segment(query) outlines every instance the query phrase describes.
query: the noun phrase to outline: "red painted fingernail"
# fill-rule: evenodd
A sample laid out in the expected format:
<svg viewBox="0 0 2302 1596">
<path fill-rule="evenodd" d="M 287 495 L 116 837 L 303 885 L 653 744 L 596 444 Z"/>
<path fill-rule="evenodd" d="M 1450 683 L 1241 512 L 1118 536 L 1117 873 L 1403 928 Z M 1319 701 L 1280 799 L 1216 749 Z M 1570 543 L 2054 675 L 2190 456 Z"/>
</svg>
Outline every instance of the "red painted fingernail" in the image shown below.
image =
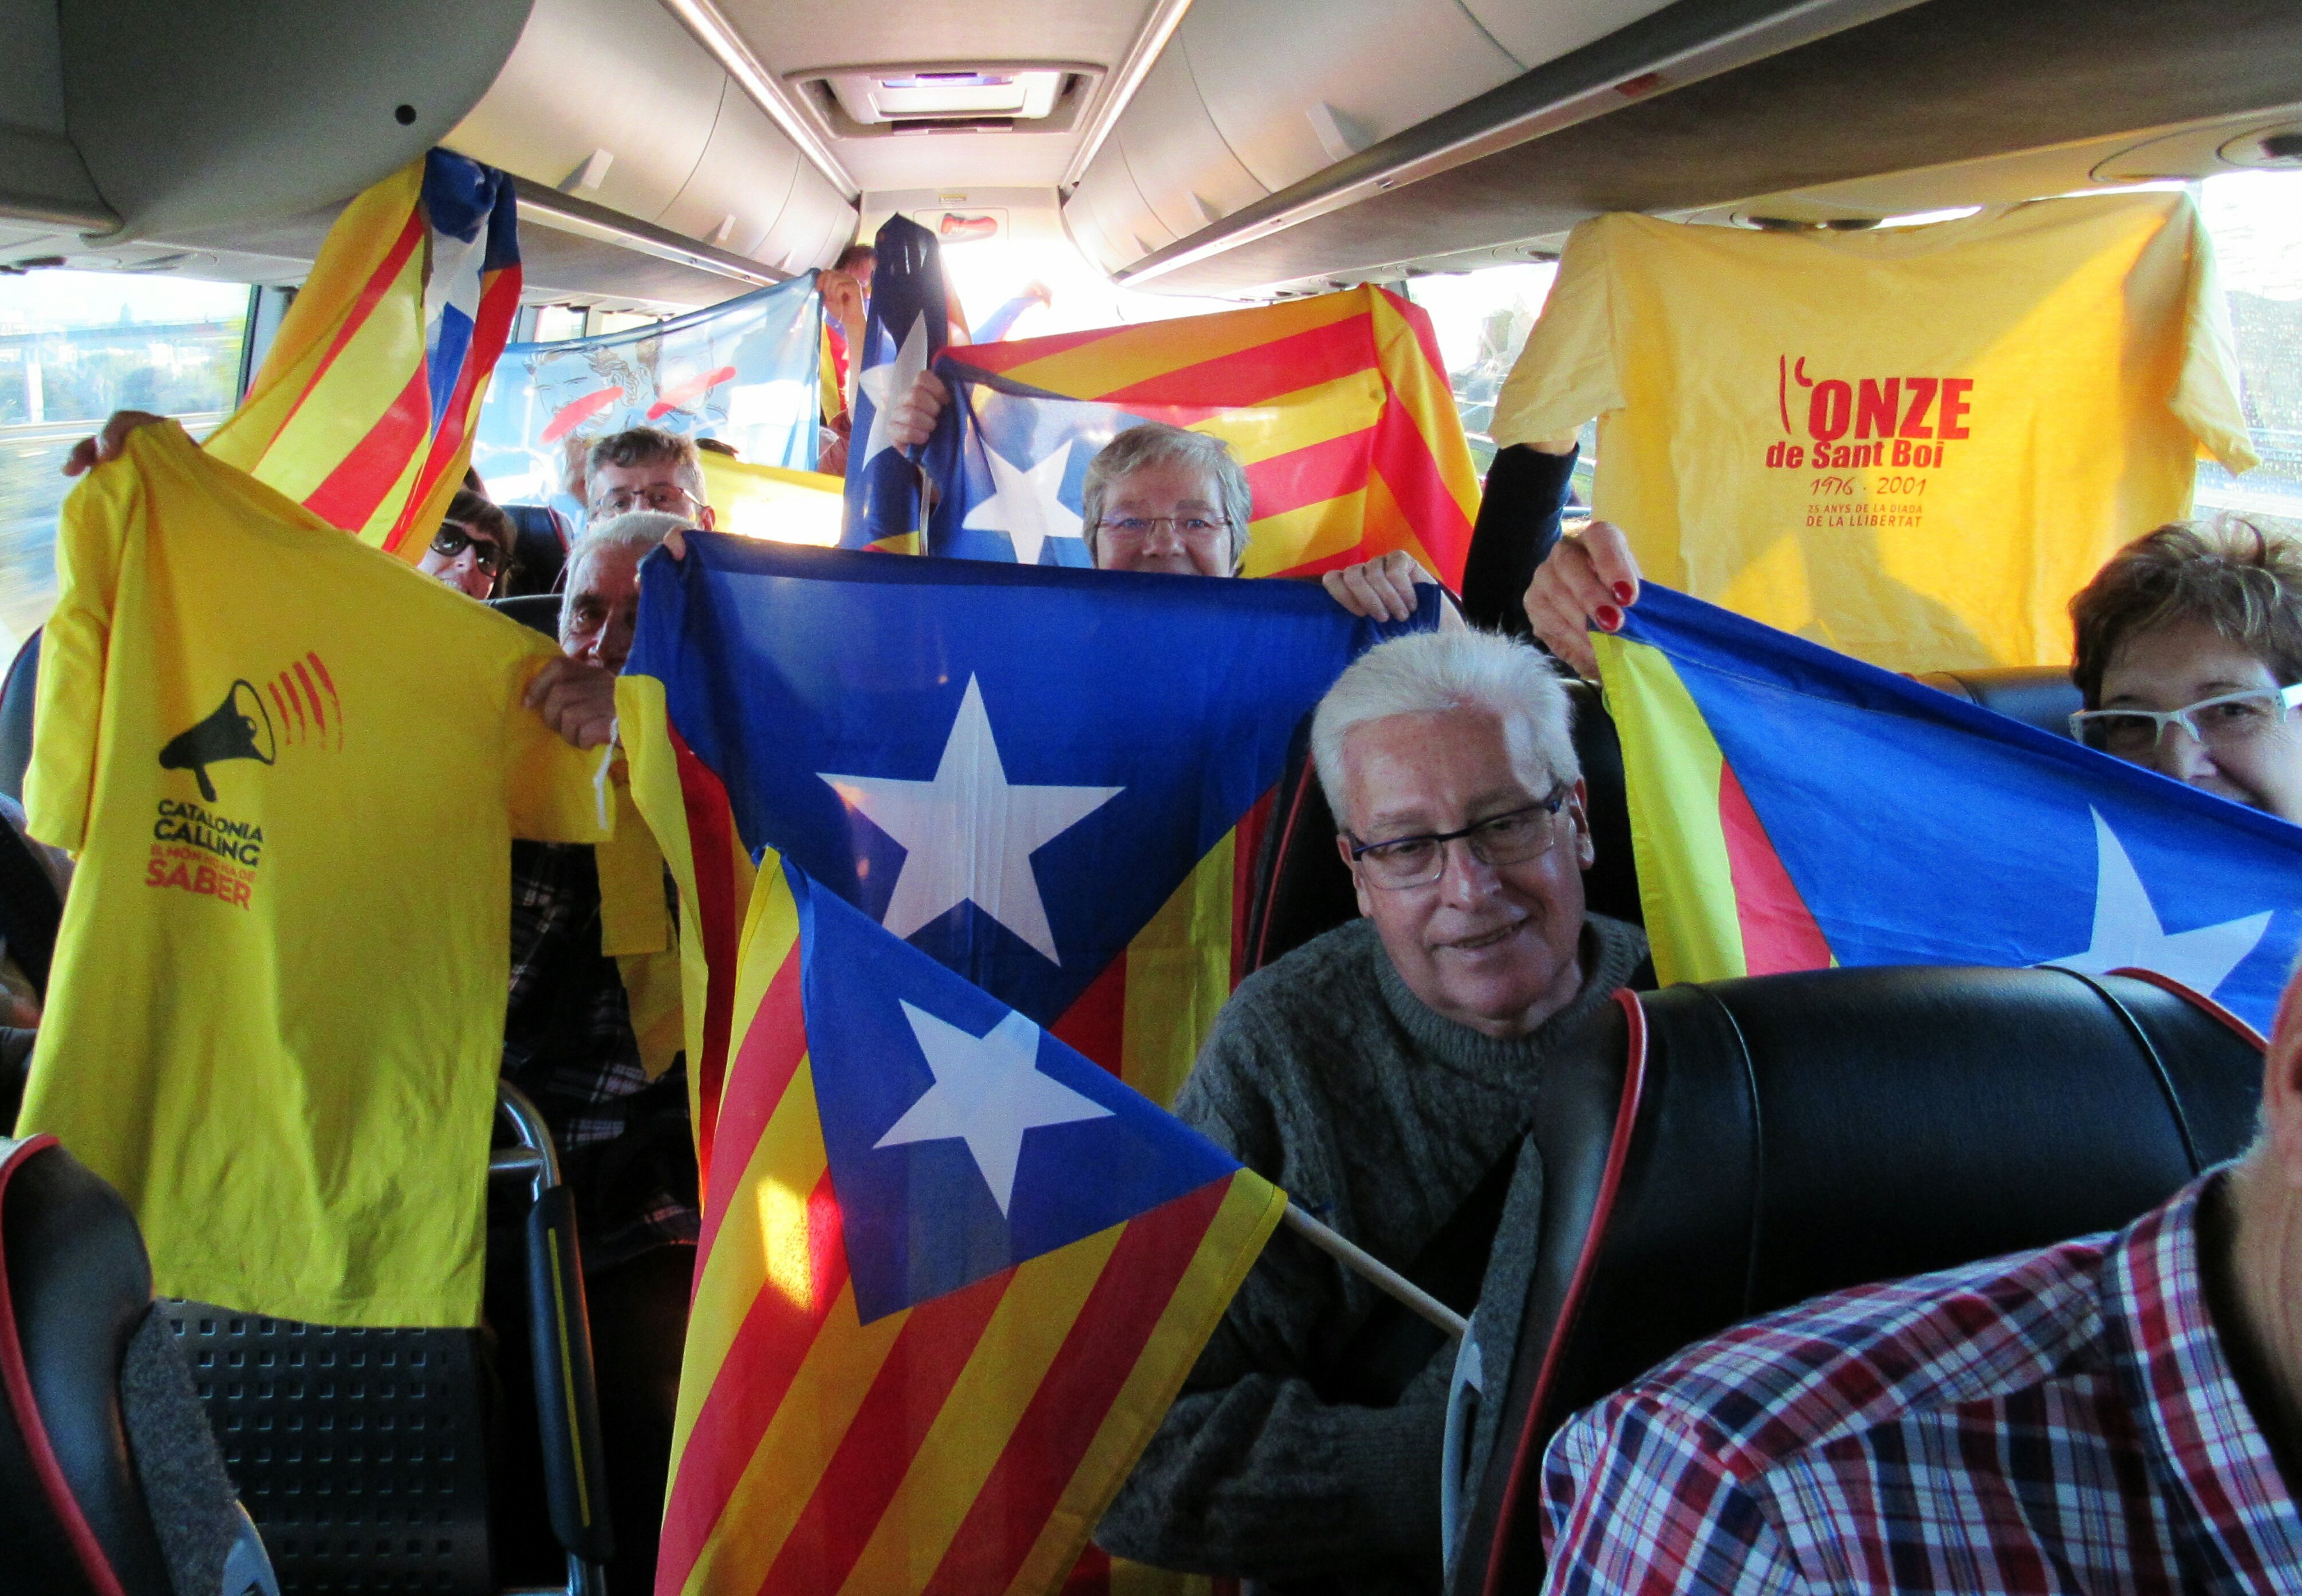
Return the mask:
<svg viewBox="0 0 2302 1596">
<path fill-rule="evenodd" d="M 1627 605 L 1633 602 L 1636 592 L 1629 582 L 1618 582 L 1613 584 L 1611 591 L 1614 596 L 1621 604 Z"/>
<path fill-rule="evenodd" d="M 1624 620 L 1623 613 L 1612 606 L 1600 606 L 1595 612 L 1594 617 L 1600 628 L 1611 634 L 1618 630 Z"/>
</svg>

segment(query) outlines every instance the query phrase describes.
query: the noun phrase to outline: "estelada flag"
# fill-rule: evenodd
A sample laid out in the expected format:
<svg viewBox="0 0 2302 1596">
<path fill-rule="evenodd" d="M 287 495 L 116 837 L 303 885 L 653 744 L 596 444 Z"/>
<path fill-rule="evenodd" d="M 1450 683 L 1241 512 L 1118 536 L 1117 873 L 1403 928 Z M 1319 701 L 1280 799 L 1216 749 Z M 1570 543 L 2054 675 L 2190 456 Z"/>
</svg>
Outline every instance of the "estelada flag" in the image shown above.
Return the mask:
<svg viewBox="0 0 2302 1596">
<path fill-rule="evenodd" d="M 845 480 L 846 546 L 906 553 L 920 553 L 919 524 L 922 484 L 916 458 L 920 449 L 897 449 L 887 437 L 891 409 L 946 345 L 950 315 L 936 235 L 899 214 L 885 223 L 873 240 L 876 256 L 862 348 L 853 356 L 859 362 Z"/>
<path fill-rule="evenodd" d="M 354 198 L 338 217 L 239 407 L 205 441 L 206 451 L 248 472 L 334 525 L 411 561 L 420 558 L 467 466 L 473 424 L 518 306 L 521 281 L 512 180 L 506 173 L 437 148 Z"/>
<path fill-rule="evenodd" d="M 1049 1592 L 1060 1587 L 1281 1214 L 1285 1196 L 1023 1016 L 960 979 L 787 862 L 763 874 L 744 951 L 745 978 L 760 990 L 727 1079 L 686 1342 L 656 1586 L 659 1595 Z"/>
<path fill-rule="evenodd" d="M 932 362 L 955 395 L 920 458 L 939 493 L 928 520 L 926 552 L 1030 564 L 1088 566 L 1081 490 L 1089 461 L 1115 434 L 1150 420 L 1187 427 L 1224 439 L 1245 467 L 1254 507 L 1243 575 L 1316 574 L 1403 548 L 1441 584 L 1458 588 L 1478 502 L 1477 479 L 1427 313 L 1387 290 L 1364 288 L 1272 306 L 1085 332 L 951 348 Z M 884 546 L 902 527 L 859 517 L 850 521 L 849 546 Z"/>
<path fill-rule="evenodd" d="M 771 852 L 1163 1105 L 1171 1102 L 1236 977 L 1235 953 L 1260 825 L 1296 726 L 1353 657 L 1382 636 L 1436 622 L 1435 589 L 1417 620 L 1393 626 L 1352 617 L 1315 585 L 895 558 L 690 533 L 684 562 L 660 551 L 644 565 L 638 633 L 617 693 L 634 794 L 679 884 L 688 964 L 686 1016 L 699 1149 L 709 1165 L 730 1040 L 744 1035 L 761 998 L 737 960 L 757 872 Z"/>
<path fill-rule="evenodd" d="M 1651 584 L 1616 635 L 1593 634 L 1609 705 L 1620 735 L 1642 900 L 1659 976 L 1666 984 L 1844 964 L 2054 965 L 2089 973 L 2143 969 L 2180 982 L 2265 1031 L 2302 934 L 2302 827 Z"/>
</svg>

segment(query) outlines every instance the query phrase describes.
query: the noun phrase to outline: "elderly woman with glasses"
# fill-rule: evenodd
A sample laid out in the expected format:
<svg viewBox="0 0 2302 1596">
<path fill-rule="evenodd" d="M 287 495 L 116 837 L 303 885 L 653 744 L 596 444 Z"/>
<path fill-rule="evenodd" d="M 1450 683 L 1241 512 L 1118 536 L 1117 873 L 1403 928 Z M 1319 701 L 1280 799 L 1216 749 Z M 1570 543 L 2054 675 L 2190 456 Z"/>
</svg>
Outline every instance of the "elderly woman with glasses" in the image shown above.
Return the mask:
<svg viewBox="0 0 2302 1596">
<path fill-rule="evenodd" d="M 1421 633 L 1374 647 L 1340 676 L 1315 713 L 1312 745 L 1364 917 L 1315 938 L 1244 981 L 1217 1018 L 1174 1112 L 1357 1244 L 1416 1279 L 1477 1281 L 1489 1255 L 1547 1062 L 1617 987 L 1653 984 L 1640 930 L 1586 911 L 1581 875 L 1594 858 L 1565 692 L 1550 661 L 1526 644 L 1469 630 Z M 1284 1232 L 1271 1240 L 1096 1534 L 1106 1550 L 1156 1565 L 1270 1582 L 1271 1587 L 1396 1596 L 1440 1591 L 1440 1455 L 1452 1344 L 1387 1328 L 1381 1299 L 1324 1256 Z"/>
<path fill-rule="evenodd" d="M 2289 820 L 2302 822 L 2302 725 L 2293 713 L 2302 698 L 2302 542 L 2232 519 L 2161 527 L 2121 549 L 2070 602 L 2076 642 L 2072 674 L 2086 708 L 2072 718 L 2072 734 L 2093 747 Z"/>
<path fill-rule="evenodd" d="M 1226 443 L 1216 437 L 1159 423 L 1143 423 L 1116 435 L 1091 461 L 1082 488 L 1083 538 L 1097 568 L 1215 576 L 1242 575 L 1253 504 L 1246 475 Z M 1321 576 L 1326 590 L 1351 614 L 1379 619 L 1407 620 L 1417 608 L 1416 584 L 1431 580 L 1408 553 L 1395 550 Z M 950 390 L 932 371 L 921 373 L 889 411 L 887 436 L 898 448 L 923 444 L 950 400 Z M 1445 613 L 1449 626 L 1460 625 L 1450 605 Z"/>
</svg>

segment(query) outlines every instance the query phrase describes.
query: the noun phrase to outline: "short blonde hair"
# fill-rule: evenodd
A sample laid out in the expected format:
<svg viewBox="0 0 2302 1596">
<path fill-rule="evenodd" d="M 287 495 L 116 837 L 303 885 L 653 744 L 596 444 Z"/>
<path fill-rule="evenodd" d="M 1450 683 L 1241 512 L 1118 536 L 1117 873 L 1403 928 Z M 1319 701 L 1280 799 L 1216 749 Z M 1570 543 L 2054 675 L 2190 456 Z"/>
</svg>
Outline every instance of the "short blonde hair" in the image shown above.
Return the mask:
<svg viewBox="0 0 2302 1596">
<path fill-rule="evenodd" d="M 1083 535 L 1091 559 L 1097 556 L 1097 540 L 1105 497 L 1113 484 L 1144 466 L 1180 463 L 1208 475 L 1214 481 L 1230 532 L 1228 573 L 1237 576 L 1243 566 L 1252 513 L 1251 491 L 1242 467 L 1223 440 L 1162 423 L 1144 423 L 1118 434 L 1092 458 L 1082 484 Z"/>
</svg>

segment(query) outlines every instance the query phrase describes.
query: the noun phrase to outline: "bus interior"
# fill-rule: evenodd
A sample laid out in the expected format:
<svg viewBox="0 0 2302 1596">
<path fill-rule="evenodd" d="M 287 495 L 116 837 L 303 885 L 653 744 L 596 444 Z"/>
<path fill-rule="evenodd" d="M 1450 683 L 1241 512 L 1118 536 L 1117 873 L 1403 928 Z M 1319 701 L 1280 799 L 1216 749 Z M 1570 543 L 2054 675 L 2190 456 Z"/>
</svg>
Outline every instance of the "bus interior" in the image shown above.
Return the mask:
<svg viewBox="0 0 2302 1596">
<path fill-rule="evenodd" d="M 346 201 L 437 146 L 515 179 L 524 281 L 513 340 L 530 344 L 638 329 L 827 268 L 900 214 L 935 232 L 962 320 L 1022 338 L 1075 333 L 1379 285 L 1429 314 L 1476 469 L 1494 465 L 1493 408 L 1576 224 L 1617 211 L 1723 229 L 1829 231 L 1915 227 L 2056 196 L 2173 187 L 2197 201 L 2219 252 L 2259 466 L 2240 478 L 2202 460 L 2196 504 L 2302 533 L 2302 7 L 2258 0 L 0 0 L 0 660 L 23 655 L 55 601 L 54 550 L 69 452 L 119 409 L 176 416 L 197 437 L 233 410 Z M 2252 1106 L 2229 1088 L 2231 1037 L 2136 983 L 2117 988 L 2172 1065 L 2193 1166 L 2163 1173 L 2144 1065 L 2121 1088 L 2133 1107 L 2044 1153 L 1962 1105 L 1958 1088 L 1855 1112 L 1968 1126 L 1980 1206 L 1884 1220 L 1825 1265 L 1793 1259 L 1766 1291 L 1689 1284 L 1690 1303 L 1627 1298 L 1558 1338 L 1570 1378 L 1511 1398 L 1550 1426 L 1682 1343 L 1816 1290 L 2033 1245 L 2127 1219 L 2245 1140 Z M 275 1456 L 254 1392 L 306 1356 L 468 1397 L 487 1379 L 450 1331 L 322 1342 L 193 1306 L 175 1319 L 212 1424 L 277 1572 L 233 1564 L 244 1591 L 616 1590 L 606 1541 L 572 1521 L 586 1465 L 547 1421 L 525 1531 L 544 1550 L 515 1572 L 465 1505 L 501 1489 L 477 1415 L 434 1407 L 430 1484 L 443 1527 L 327 1530 L 296 1489 L 351 1491 L 357 1441 Z M 118 1399 L 59 1349 L 96 1311 L 17 1274 L 80 1235 L 17 1210 L 43 1194 L 100 1232 L 86 1256 L 117 1256 L 119 1216 L 83 1187 L 30 1181 L 4 1196 L 11 1315 L 49 1336 L 54 1401 L 88 1427 L 89 1519 L 124 1578 L 19 1585 L 0 1545 L 0 1587 L 155 1592 L 172 1541 L 129 1521 L 165 1512 L 122 1472 Z M 2037 993 L 1979 977 L 1930 985 L 1879 979 L 1751 1000 L 1739 1017 L 1789 1080 L 1819 1080 L 1829 1053 L 1957 1015 L 1939 1047 L 1980 1071 Z M 1295 799 L 1323 819 L 1328 855 L 1275 860 L 1251 932 L 1264 962 L 1355 913 L 1316 788 L 1297 770 Z M 1597 794 L 1592 903 L 1638 919 L 1618 755 L 1589 695 L 1577 736 Z M 1575 1148 L 1567 1105 L 1547 1152 L 1563 1172 L 1604 1158 L 1626 1045 L 1617 1033 L 1560 1077 L 1599 1130 Z M 510 1094 L 491 1173 L 545 1213 L 558 1182 L 550 1132 Z M 1970 673 L 1937 683 L 2057 731 L 2078 702 L 2059 672 Z M 1497 1548 L 1485 1590 L 1535 1589 L 1533 1518 L 1498 1474 L 1474 1509 Z M 2076 1021 L 2037 1046 L 2051 1061 L 2026 1122 L 2052 1142 L 2054 1090 L 2086 1091 L 2080 1059 L 2128 1040 Z M 1654 1021 L 1683 1081 L 1733 1073 L 1708 1022 L 1684 1002 Z M 57 1487 L 0 1435 L 0 1524 L 43 1524 Z M 0 696 L 0 791 L 20 798 L 30 732 L 29 664 Z M 1707 1241 L 1679 1234 L 1619 1267 L 1701 1273 Z M 1788 1200 L 1863 1207 L 1861 1158 Z M 2050 1191 L 2037 1163 L 2107 1171 L 2087 1203 Z M 391 1458 L 382 1399 L 365 1408 L 369 1456 Z M 590 1378 L 590 1355 L 504 1376 Z M 1589 503 L 1597 441 L 1586 428 L 1574 491 Z M 527 1263 L 549 1278 L 554 1242 L 533 1232 Z"/>
</svg>

